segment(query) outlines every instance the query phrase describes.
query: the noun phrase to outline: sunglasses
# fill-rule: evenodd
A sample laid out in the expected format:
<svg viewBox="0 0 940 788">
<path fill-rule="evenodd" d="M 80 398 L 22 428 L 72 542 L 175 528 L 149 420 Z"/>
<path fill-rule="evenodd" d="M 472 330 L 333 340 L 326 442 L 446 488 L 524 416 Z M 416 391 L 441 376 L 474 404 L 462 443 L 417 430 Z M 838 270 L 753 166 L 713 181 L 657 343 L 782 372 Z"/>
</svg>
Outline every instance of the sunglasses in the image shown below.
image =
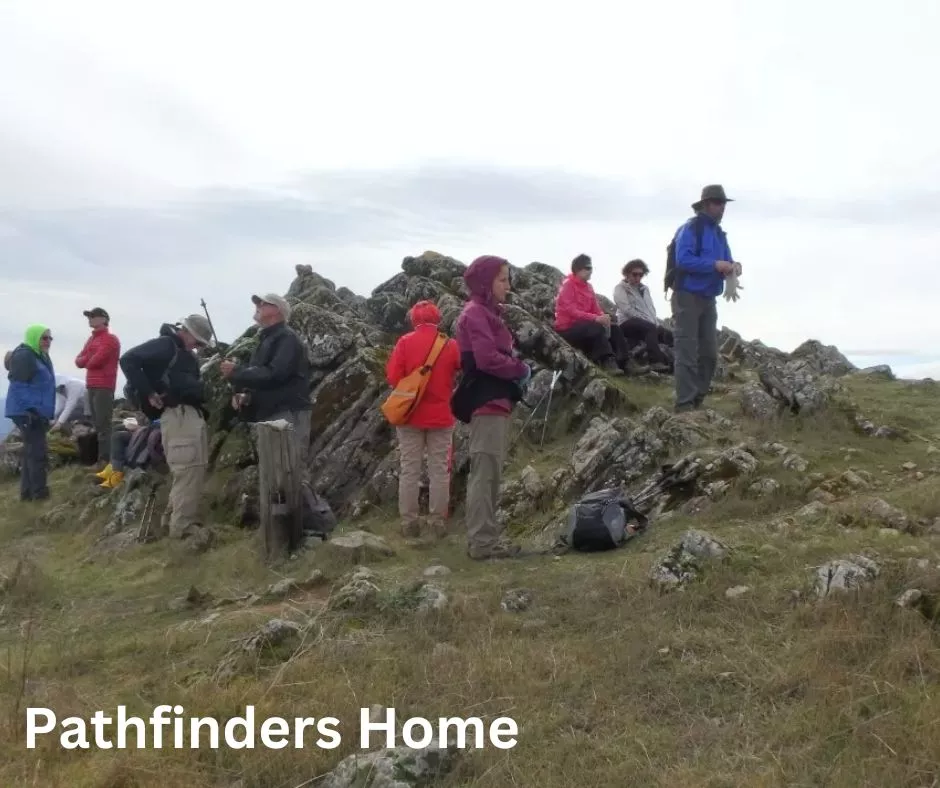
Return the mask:
<svg viewBox="0 0 940 788">
<path fill-rule="evenodd" d="M 45 334 L 40 337 L 40 341 L 52 341 L 53 337 L 49 334 Z"/>
</svg>

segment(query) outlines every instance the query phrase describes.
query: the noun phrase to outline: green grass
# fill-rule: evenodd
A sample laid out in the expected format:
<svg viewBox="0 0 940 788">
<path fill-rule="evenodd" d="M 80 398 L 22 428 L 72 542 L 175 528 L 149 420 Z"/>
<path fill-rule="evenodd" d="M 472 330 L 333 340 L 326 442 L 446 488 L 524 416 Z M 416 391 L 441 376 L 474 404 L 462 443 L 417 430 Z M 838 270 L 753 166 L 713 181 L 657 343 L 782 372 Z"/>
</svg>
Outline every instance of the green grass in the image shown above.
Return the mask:
<svg viewBox="0 0 940 788">
<path fill-rule="evenodd" d="M 783 420 L 771 429 L 741 418 L 733 388 L 714 403 L 736 425 L 729 440 L 781 441 L 808 461 L 807 473 L 788 471 L 761 451 L 758 476 L 778 479 L 781 492 L 765 500 L 734 492 L 694 517 L 676 514 L 618 552 L 479 566 L 465 557 L 460 536 L 430 547 L 410 547 L 397 538 L 393 521 L 375 516 L 364 525 L 385 536 L 398 553 L 373 565 L 385 603 L 367 610 L 332 612 L 325 606 L 334 583 L 351 569 L 328 550 L 313 551 L 274 569 L 260 564 L 257 537 L 219 522 L 220 544 L 202 556 L 191 556 L 166 541 L 108 555 L 92 548 L 102 523 L 80 524 L 76 516 L 52 526 L 37 517 L 88 482 L 80 473 L 62 470 L 53 477 L 53 502 L 36 509 L 17 503 L 13 485 L 0 489 L 0 572 L 17 576 L 0 600 L 0 784 L 50 786 L 230 786 L 291 788 L 327 771 L 358 745 L 358 709 L 378 702 L 406 716 L 511 716 L 521 726 L 517 748 L 464 753 L 443 786 L 863 786 L 929 786 L 940 772 L 939 697 L 940 661 L 936 629 L 919 614 L 893 605 L 909 586 L 939 592 L 937 538 L 842 527 L 834 517 L 778 529 L 773 521 L 806 503 L 811 472 L 834 477 L 850 467 L 872 473 L 875 494 L 918 518 L 940 516 L 940 485 L 926 441 L 885 441 L 858 434 L 840 413 Z M 159 703 L 180 703 L 190 715 L 230 717 L 253 703 L 258 716 L 335 716 L 342 720 L 340 749 L 65 751 L 49 736 L 35 751 L 24 748 L 25 706 L 48 706 L 61 718 L 123 705 L 142 715 Z M 935 439 L 940 407 L 929 387 L 852 379 L 850 393 L 868 418 Z M 704 529 L 734 548 L 728 560 L 710 565 L 688 589 L 663 595 L 646 582 L 651 565 L 690 527 Z M 234 681 L 215 683 L 212 674 L 235 640 L 278 615 L 308 626 L 306 637 L 244 666 Z M 812 567 L 848 553 L 875 555 L 884 569 L 874 583 L 860 592 L 820 602 L 812 594 Z M 288 574 L 300 581 L 319 567 L 328 579 L 324 586 L 251 607 L 180 609 L 173 603 L 193 586 L 218 598 L 259 592 Z M 439 583 L 451 601 L 445 610 L 419 616 L 411 589 L 434 559 L 452 569 Z M 569 456 L 575 435 L 559 435 L 543 451 L 521 442 L 508 475 L 531 462 L 544 476 Z M 645 405 L 670 403 L 668 389 L 631 381 L 615 383 Z M 523 613 L 503 612 L 499 600 L 512 587 L 531 590 L 532 606 Z M 926 475 L 921 480 L 900 467 L 910 460 Z M 751 589 L 735 599 L 724 594 L 737 584 Z M 927 571 L 908 564 L 910 558 L 929 558 Z M 541 523 L 513 525 L 532 533 Z"/>
</svg>

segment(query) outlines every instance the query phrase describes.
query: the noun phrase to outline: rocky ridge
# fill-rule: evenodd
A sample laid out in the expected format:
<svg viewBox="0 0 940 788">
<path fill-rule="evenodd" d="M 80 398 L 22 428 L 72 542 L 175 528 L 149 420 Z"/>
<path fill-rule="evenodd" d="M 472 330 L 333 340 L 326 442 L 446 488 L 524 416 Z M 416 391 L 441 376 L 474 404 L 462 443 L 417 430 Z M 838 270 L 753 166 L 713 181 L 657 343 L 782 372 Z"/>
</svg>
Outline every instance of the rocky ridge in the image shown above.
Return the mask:
<svg viewBox="0 0 940 788">
<path fill-rule="evenodd" d="M 641 506 L 660 515 L 680 506 L 693 509 L 724 494 L 739 477 L 747 480 L 749 494 L 770 494 L 776 482 L 755 477 L 760 451 L 777 454 L 784 467 L 805 471 L 805 461 L 783 448 L 723 446 L 732 423 L 711 409 L 679 417 L 662 407 L 642 408 L 643 390 L 670 386 L 671 379 L 654 374 L 618 382 L 601 371 L 551 329 L 554 298 L 564 274 L 549 265 L 534 263 L 512 270 L 512 292 L 505 313 L 521 355 L 533 365 L 533 380 L 515 416 L 516 447 L 529 441 L 570 442 L 569 460 L 552 469 L 529 467 L 505 480 L 499 514 L 505 521 L 531 523 L 537 514 L 551 516 L 581 493 L 621 484 L 633 489 Z M 398 456 L 393 432 L 378 409 L 388 391 L 383 368 L 396 339 L 409 329 L 406 312 L 419 299 L 437 302 L 443 316 L 442 329 L 452 334 L 467 294 L 462 278 L 463 263 L 432 251 L 402 260 L 401 271 L 364 298 L 315 273 L 310 265 L 299 265 L 285 298 L 293 305 L 290 324 L 305 340 L 312 368 L 313 433 L 310 454 L 313 485 L 340 518 L 351 522 L 377 511 L 393 512 L 397 494 Z M 722 327 L 715 390 L 736 388 L 743 417 L 763 422 L 838 408 L 862 431 L 880 438 L 902 437 L 896 429 L 867 422 L 846 396 L 840 380 L 849 374 L 887 374 L 882 370 L 858 370 L 836 349 L 811 339 L 789 354 Z M 226 480 L 215 507 L 233 510 L 238 523 L 249 528 L 257 522 L 257 468 L 248 429 L 230 406 L 230 389 L 218 373 L 223 356 L 246 362 L 256 344 L 256 326 L 202 360 L 210 395 L 211 470 Z M 82 516 L 85 521 L 104 508 L 111 511 L 105 536 L 126 539 L 145 503 L 150 490 L 160 482 L 132 477 L 114 495 L 89 501 Z M 460 507 L 469 463 L 466 428 L 459 424 L 455 434 L 453 506 Z M 555 369 L 562 372 L 553 394 L 551 416 L 546 420 L 544 406 L 532 413 L 547 392 Z M 8 444 L 7 459 L 15 455 L 15 435 Z M 601 295 L 605 308 L 612 310 L 613 304 Z"/>
</svg>

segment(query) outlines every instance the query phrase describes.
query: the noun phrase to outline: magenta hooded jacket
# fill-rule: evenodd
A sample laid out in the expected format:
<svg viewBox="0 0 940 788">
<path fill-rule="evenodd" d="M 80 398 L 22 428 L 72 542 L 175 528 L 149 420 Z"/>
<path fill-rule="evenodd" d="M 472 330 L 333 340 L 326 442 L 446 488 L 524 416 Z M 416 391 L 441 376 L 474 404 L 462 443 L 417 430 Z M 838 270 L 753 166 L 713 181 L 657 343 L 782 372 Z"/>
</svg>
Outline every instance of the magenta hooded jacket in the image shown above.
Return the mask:
<svg viewBox="0 0 940 788">
<path fill-rule="evenodd" d="M 477 258 L 464 273 L 464 279 L 471 296 L 456 323 L 456 340 L 462 356 L 472 354 L 474 365 L 480 371 L 508 381 L 520 380 L 528 370 L 526 363 L 513 355 L 513 337 L 501 314 L 501 306 L 493 298 L 492 285 L 502 266 L 508 264 L 505 259 L 488 255 Z M 475 415 L 509 415 L 512 410 L 512 403 L 507 399 L 495 399 L 475 410 Z"/>
</svg>

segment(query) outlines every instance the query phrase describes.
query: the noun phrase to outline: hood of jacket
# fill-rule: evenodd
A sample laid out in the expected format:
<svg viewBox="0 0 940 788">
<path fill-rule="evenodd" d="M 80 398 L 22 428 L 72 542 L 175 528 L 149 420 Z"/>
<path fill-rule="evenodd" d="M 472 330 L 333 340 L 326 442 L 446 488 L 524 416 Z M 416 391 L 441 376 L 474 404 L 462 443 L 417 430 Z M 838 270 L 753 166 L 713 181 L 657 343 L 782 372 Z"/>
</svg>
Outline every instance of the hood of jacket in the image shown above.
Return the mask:
<svg viewBox="0 0 940 788">
<path fill-rule="evenodd" d="M 37 355 L 43 355 L 40 345 L 40 340 L 43 334 L 48 330 L 47 326 L 40 324 L 33 324 L 28 327 L 25 334 L 24 344 L 32 350 Z"/>
<path fill-rule="evenodd" d="M 177 330 L 177 326 L 169 323 L 163 323 L 160 328 L 159 332 L 159 336 L 163 337 L 166 336 L 171 338 L 178 347 L 183 348 L 182 340 L 179 337 Z"/>
<path fill-rule="evenodd" d="M 498 305 L 493 295 L 493 284 L 503 265 L 508 265 L 508 260 L 492 255 L 484 255 L 473 261 L 464 274 L 464 280 L 474 300 L 495 309 Z"/>
</svg>

